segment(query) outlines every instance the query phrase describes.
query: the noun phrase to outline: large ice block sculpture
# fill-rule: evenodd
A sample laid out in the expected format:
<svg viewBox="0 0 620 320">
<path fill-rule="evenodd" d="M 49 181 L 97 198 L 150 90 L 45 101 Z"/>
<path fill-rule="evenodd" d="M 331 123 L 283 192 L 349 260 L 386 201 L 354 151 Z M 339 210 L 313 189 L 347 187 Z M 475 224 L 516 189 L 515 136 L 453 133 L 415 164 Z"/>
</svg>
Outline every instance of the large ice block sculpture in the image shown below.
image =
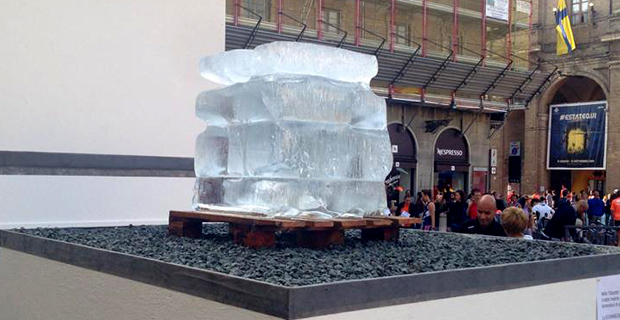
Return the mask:
<svg viewBox="0 0 620 320">
<path fill-rule="evenodd" d="M 206 130 L 197 137 L 195 162 L 196 180 L 194 203 L 195 209 L 215 209 L 239 212 L 256 212 L 274 216 L 310 215 L 320 217 L 372 215 L 381 212 L 386 204 L 384 181 L 393 164 L 389 137 L 386 127 L 386 102 L 370 90 L 369 81 L 378 72 L 376 57 L 331 47 L 295 42 L 275 42 L 259 46 L 253 50 L 235 50 L 201 59 L 200 70 L 203 77 L 228 86 L 221 89 L 206 91 L 199 95 L 196 105 L 196 115 L 207 123 Z"/>
</svg>

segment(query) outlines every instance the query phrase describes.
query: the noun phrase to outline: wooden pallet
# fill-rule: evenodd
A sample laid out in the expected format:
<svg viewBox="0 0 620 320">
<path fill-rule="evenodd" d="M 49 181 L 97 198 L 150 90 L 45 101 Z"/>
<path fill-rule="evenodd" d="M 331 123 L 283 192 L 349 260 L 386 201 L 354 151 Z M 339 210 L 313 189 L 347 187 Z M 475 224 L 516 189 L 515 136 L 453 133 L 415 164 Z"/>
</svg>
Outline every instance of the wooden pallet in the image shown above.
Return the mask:
<svg viewBox="0 0 620 320">
<path fill-rule="evenodd" d="M 409 227 L 421 223 L 421 219 L 417 218 L 387 217 L 357 218 L 314 219 L 294 218 L 270 218 L 258 215 L 226 213 L 211 211 L 170 211 L 169 220 L 169 235 L 197 238 L 202 237 L 202 222 L 223 222 L 229 224 L 229 231 L 232 235 L 235 242 L 245 246 L 256 248 L 273 246 L 276 239 L 275 235 L 276 231 L 294 232 L 297 245 L 304 247 L 317 248 L 324 248 L 333 244 L 340 245 L 344 243 L 344 231 L 348 229 L 361 229 L 362 235 L 362 240 L 381 240 L 397 242 L 399 237 L 399 229 Z"/>
</svg>

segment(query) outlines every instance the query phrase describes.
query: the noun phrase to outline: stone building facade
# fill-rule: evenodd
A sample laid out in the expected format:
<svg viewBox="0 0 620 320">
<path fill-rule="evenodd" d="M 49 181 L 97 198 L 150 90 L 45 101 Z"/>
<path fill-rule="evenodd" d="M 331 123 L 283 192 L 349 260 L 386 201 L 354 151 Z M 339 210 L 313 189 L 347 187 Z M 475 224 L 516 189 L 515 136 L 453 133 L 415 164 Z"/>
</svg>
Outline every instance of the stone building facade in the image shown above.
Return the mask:
<svg viewBox="0 0 620 320">
<path fill-rule="evenodd" d="M 488 138 L 490 122 L 490 116 L 486 114 L 477 116 L 475 113 L 425 107 L 414 107 L 400 103 L 388 103 L 388 127 L 405 123 L 407 132 L 415 144 L 415 159 L 413 168 L 405 168 L 407 173 L 400 174 L 403 188 L 415 191 L 438 188 L 443 189 L 448 183 L 455 189 L 467 190 L 475 187 L 487 191 L 488 166 L 490 142 Z M 447 120 L 446 125 L 430 132 L 427 122 L 442 119 Z M 462 144 L 458 144 L 459 136 L 450 136 L 450 132 L 463 132 L 464 140 Z M 448 150 L 453 153 L 451 158 L 444 150 Z M 399 161 L 397 152 L 395 155 L 395 163 Z M 393 140 L 393 145 L 398 143 Z M 458 156 L 463 151 L 462 157 Z"/>
<path fill-rule="evenodd" d="M 557 66 L 558 72 L 544 92 L 531 102 L 527 110 L 511 113 L 502 131 L 493 141 L 493 148 L 497 148 L 500 155 L 498 175 L 492 179 L 492 188 L 505 191 L 508 184 L 508 154 L 509 142 L 518 141 L 522 143 L 522 179 L 521 184 L 510 185 L 514 189 L 521 189 L 523 193 L 532 193 L 547 189 L 559 189 L 562 184 L 574 191 L 598 189 L 606 193 L 620 187 L 620 132 L 618 125 L 620 121 L 620 2 L 612 0 L 566 0 L 577 49 L 572 54 L 560 56 L 556 56 L 556 37 L 554 11 L 557 1 L 553 0 L 541 0 L 536 9 L 534 34 L 531 52 L 532 57 L 546 61 L 545 68 L 551 69 Z M 547 170 L 549 115 L 549 106 L 555 104 L 591 102 L 589 101 L 607 101 L 607 116 L 608 122 L 606 151 L 607 155 L 606 170 Z"/>
</svg>

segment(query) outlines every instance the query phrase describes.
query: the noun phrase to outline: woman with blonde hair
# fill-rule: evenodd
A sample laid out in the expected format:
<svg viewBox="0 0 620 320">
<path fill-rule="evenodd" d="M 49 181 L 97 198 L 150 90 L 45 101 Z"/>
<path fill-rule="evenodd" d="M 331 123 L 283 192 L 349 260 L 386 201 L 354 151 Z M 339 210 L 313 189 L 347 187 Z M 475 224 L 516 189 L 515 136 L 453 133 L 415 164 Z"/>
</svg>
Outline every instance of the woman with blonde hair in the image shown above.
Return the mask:
<svg viewBox="0 0 620 320">
<path fill-rule="evenodd" d="M 501 217 L 501 224 L 506 233 L 508 237 L 512 237 L 521 238 L 529 240 L 533 239 L 531 235 L 524 235 L 524 231 L 526 230 L 528 223 L 528 217 L 522 209 L 514 207 L 508 207 L 502 212 Z"/>
</svg>

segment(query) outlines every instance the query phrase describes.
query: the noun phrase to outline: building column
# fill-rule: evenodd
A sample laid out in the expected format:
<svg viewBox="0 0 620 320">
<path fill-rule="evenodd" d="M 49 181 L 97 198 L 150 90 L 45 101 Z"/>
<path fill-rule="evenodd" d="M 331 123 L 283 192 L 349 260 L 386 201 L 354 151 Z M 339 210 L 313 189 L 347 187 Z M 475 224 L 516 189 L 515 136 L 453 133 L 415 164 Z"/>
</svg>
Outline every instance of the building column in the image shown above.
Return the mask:
<svg viewBox="0 0 620 320">
<path fill-rule="evenodd" d="M 410 120 L 413 116 L 413 120 L 410 126 L 417 138 L 418 145 L 417 158 L 417 190 L 418 192 L 424 189 L 433 189 L 434 177 L 434 163 L 435 139 L 437 132 L 433 134 L 425 132 L 425 120 L 433 120 L 437 112 L 437 111 L 430 108 L 416 107 L 416 108 L 408 108 L 405 119 Z"/>
<path fill-rule="evenodd" d="M 618 123 L 620 123 L 620 62 L 610 63 L 609 69 L 610 79 L 610 90 L 609 97 L 607 97 L 608 105 L 608 125 L 606 173 L 606 193 L 610 193 L 615 189 L 620 188 L 620 170 L 618 170 L 618 166 L 620 163 L 620 132 L 618 129 Z"/>
<path fill-rule="evenodd" d="M 524 117 L 524 131 L 522 145 L 522 151 L 521 155 L 524 160 L 522 163 L 522 171 L 521 194 L 530 194 L 536 191 L 538 191 L 539 177 L 542 173 L 540 172 L 540 162 L 544 162 L 541 156 L 545 150 L 541 150 L 539 142 L 540 138 L 540 131 L 543 128 L 539 128 L 539 114 L 544 107 L 540 105 L 542 103 L 538 97 L 533 99 L 529 107 L 525 112 Z"/>
<path fill-rule="evenodd" d="M 525 122 L 524 117 L 526 112 L 522 110 L 510 112 L 505 120 L 504 126 L 491 142 L 491 148 L 496 148 L 498 151 L 498 159 L 497 174 L 491 178 L 491 189 L 500 192 L 506 197 L 507 187 L 509 183 L 509 162 L 510 150 L 509 152 L 510 143 L 514 141 L 521 141 L 522 147 L 525 145 L 524 140 Z M 518 184 L 511 184 L 513 190 L 519 191 Z M 522 177 L 524 172 L 522 171 Z M 524 151 L 522 151 L 523 156 Z"/>
<path fill-rule="evenodd" d="M 539 96 L 532 100 L 530 106 L 525 112 L 523 133 L 522 152 L 523 163 L 522 170 L 522 194 L 541 193 L 541 187 L 549 190 L 550 184 L 550 177 L 549 172 L 546 168 L 547 164 L 547 158 L 549 114 L 548 106 Z"/>
<path fill-rule="evenodd" d="M 537 170 L 535 192 L 541 193 L 541 186 L 544 188 L 542 192 L 550 188 L 550 175 L 547 169 L 548 138 L 549 122 L 549 106 L 540 99 L 537 99 L 538 112 L 537 116 L 536 141 L 535 145 L 537 146 L 535 163 L 537 166 Z"/>
</svg>

